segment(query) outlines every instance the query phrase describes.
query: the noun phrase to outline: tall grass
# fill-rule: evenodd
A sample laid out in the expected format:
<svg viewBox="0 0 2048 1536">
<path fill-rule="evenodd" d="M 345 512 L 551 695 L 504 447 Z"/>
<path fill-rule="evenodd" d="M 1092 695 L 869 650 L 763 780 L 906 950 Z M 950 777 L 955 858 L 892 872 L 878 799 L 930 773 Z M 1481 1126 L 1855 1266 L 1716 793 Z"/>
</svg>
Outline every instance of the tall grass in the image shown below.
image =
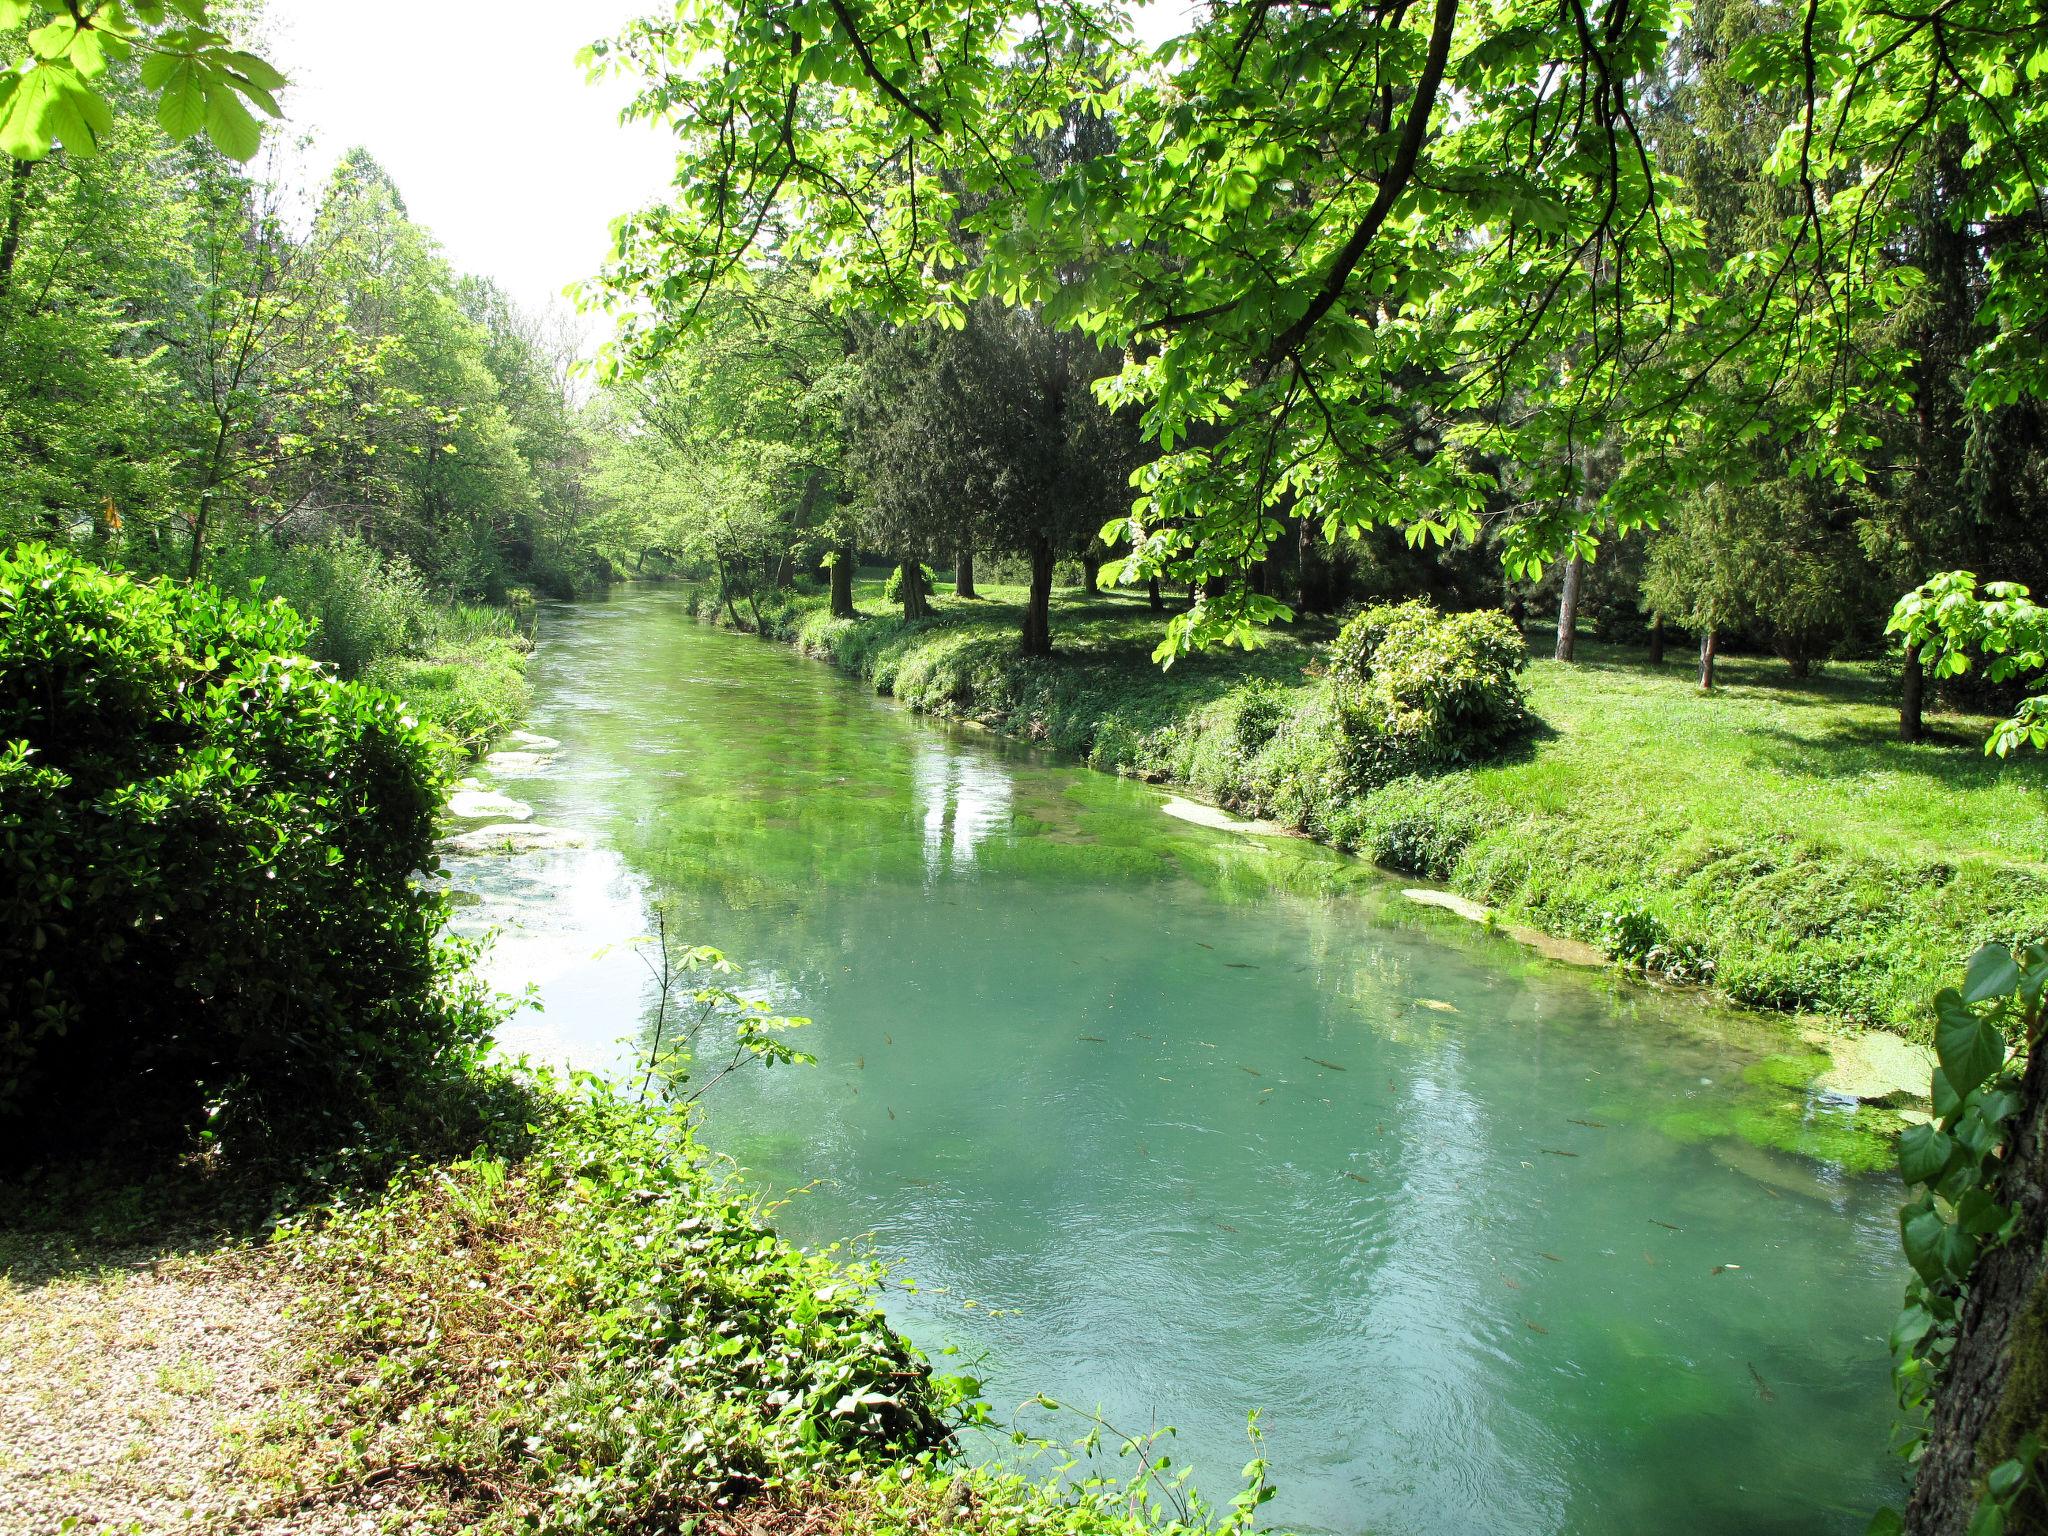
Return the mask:
<svg viewBox="0 0 2048 1536">
<path fill-rule="evenodd" d="M 281 598 L 316 626 L 310 651 L 348 678 L 366 681 L 399 695 L 456 755 L 475 755 L 520 718 L 529 700 L 523 671 L 530 646 L 520 621 L 531 600 L 521 593 L 505 608 L 444 601 L 404 556 L 384 553 L 359 537 L 338 536 L 322 542 L 288 546 L 252 544 L 215 568 L 216 582 L 231 588 L 258 582 L 264 596 Z"/>
</svg>

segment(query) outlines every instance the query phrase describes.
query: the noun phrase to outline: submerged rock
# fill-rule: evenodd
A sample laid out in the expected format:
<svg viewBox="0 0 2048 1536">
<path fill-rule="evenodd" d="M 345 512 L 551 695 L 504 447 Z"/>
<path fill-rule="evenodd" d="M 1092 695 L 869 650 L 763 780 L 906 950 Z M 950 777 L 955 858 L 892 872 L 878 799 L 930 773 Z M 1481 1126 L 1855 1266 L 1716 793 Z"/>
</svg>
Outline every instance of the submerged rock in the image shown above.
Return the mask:
<svg viewBox="0 0 2048 1536">
<path fill-rule="evenodd" d="M 541 752 L 552 751 L 560 747 L 560 743 L 557 739 L 521 729 L 508 732 L 506 739 L 517 747 L 532 752 Z"/>
<path fill-rule="evenodd" d="M 475 787 L 459 788 L 448 797 L 447 808 L 449 815 L 458 820 L 469 821 L 526 821 L 533 815 L 531 806 L 498 792 Z"/>
<path fill-rule="evenodd" d="M 1821 1038 L 1817 1042 L 1831 1057 L 1830 1066 L 1811 1083 L 1817 1091 L 1871 1103 L 1887 1104 L 1923 1101 L 1928 1097 L 1935 1057 L 1926 1047 L 1913 1045 L 1896 1035 L 1880 1032 L 1868 1032 L 1857 1035 Z"/>
<path fill-rule="evenodd" d="M 512 853 L 586 848 L 591 841 L 586 834 L 566 829 L 515 822 L 504 822 L 486 826 L 450 837 L 443 841 L 443 846 L 451 851 L 469 854 Z"/>
<path fill-rule="evenodd" d="M 1610 958 L 1595 946 L 1521 925 L 1510 925 L 1496 930 L 1552 960 L 1583 967 L 1605 968 Z M 1401 895 L 1415 903 L 1447 911 L 1467 921 L 1483 926 L 1493 926 L 1494 914 L 1485 905 L 1450 891 L 1427 888 L 1405 888 Z"/>
<path fill-rule="evenodd" d="M 485 759 L 485 766 L 495 773 L 511 776 L 534 773 L 545 767 L 552 760 L 548 755 L 533 751 L 513 751 L 494 751 Z"/>
<path fill-rule="evenodd" d="M 1402 895 L 1409 900 L 1423 905 L 1441 908 L 1469 921 L 1484 924 L 1490 920 L 1490 910 L 1482 904 L 1451 892 L 1426 888 L 1410 888 L 1402 890 Z"/>
<path fill-rule="evenodd" d="M 1249 821 L 1234 817 L 1219 808 L 1175 796 L 1169 798 L 1160 808 L 1167 814 L 1187 822 L 1217 830 L 1271 836 L 1287 836 L 1286 829 L 1276 823 L 1261 821 Z"/>
</svg>

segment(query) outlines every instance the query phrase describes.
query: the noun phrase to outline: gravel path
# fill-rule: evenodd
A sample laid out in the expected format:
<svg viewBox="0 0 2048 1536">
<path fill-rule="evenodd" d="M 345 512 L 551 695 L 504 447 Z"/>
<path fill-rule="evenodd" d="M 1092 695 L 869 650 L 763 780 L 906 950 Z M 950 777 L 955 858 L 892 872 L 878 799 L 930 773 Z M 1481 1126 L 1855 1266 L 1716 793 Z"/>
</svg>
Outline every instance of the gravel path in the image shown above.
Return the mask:
<svg viewBox="0 0 2048 1536">
<path fill-rule="evenodd" d="M 268 1405 L 291 1369 L 285 1288 L 258 1260 L 236 1253 L 162 1258 L 128 1252 L 107 1255 L 91 1268 L 15 1259 L 0 1278 L 0 1530 L 17 1536 L 54 1536 L 69 1517 L 73 1536 L 260 1528 L 236 1519 L 223 1436 Z"/>
</svg>

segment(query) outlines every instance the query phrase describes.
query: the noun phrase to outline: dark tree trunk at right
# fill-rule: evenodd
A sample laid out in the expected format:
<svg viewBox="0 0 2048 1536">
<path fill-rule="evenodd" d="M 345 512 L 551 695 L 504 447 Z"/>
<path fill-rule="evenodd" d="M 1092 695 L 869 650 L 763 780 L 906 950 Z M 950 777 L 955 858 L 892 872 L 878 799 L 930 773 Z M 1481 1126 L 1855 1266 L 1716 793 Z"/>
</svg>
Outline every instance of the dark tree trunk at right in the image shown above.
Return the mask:
<svg viewBox="0 0 2048 1536">
<path fill-rule="evenodd" d="M 2029 1061 L 1997 1184 L 1997 1197 L 2016 1212 L 2016 1229 L 2007 1241 L 1983 1255 L 1972 1271 L 1954 1348 L 1939 1384 L 1904 1523 L 1908 1536 L 1964 1536 L 1982 1491 L 1984 1474 L 2011 1456 L 2022 1437 L 2048 1430 L 2048 1261 L 2044 1261 L 2044 1242 L 2048 1242 L 2048 1050 L 2037 1049 Z M 2004 1528 L 2008 1536 L 2039 1536 L 2048 1529 L 2048 1511 L 2037 1492 L 2023 1495 Z"/>
</svg>

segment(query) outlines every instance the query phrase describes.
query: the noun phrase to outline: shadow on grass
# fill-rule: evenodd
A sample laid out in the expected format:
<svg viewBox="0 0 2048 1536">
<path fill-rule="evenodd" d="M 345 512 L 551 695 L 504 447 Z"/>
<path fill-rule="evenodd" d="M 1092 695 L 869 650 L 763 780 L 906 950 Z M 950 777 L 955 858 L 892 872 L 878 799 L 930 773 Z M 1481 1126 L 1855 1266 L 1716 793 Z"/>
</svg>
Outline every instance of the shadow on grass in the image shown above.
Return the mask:
<svg viewBox="0 0 2048 1536">
<path fill-rule="evenodd" d="M 491 1067 L 445 1082 L 422 1085 L 415 1102 L 384 1116 L 366 1147 L 269 1147 L 232 1161 L 200 1140 L 150 1153 L 98 1150 L 72 1158 L 41 1160 L 0 1177 L 0 1278 L 24 1291 L 109 1271 L 150 1268 L 167 1261 L 259 1244 L 285 1221 L 327 1207 L 375 1198 L 406 1170 L 473 1155 L 514 1157 L 529 1145 L 543 1105 L 519 1071 Z"/>
</svg>

